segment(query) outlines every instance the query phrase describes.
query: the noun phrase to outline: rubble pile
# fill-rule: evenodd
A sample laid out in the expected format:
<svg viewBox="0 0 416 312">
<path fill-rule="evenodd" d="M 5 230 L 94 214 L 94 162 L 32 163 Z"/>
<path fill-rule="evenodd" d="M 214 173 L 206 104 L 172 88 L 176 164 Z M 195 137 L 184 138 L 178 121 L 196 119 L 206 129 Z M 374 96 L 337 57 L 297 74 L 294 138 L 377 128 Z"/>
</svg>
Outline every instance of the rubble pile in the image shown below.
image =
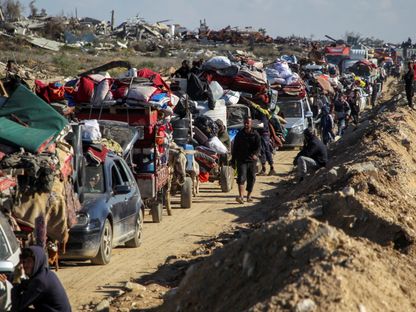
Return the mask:
<svg viewBox="0 0 416 312">
<path fill-rule="evenodd" d="M 225 42 L 233 44 L 252 43 L 272 43 L 273 41 L 272 37 L 266 35 L 266 31 L 264 29 L 256 30 L 251 27 L 246 27 L 242 29 L 238 27 L 234 27 L 228 26 L 222 29 L 217 31 L 209 29 L 206 23 L 206 20 L 200 22 L 200 26 L 199 30 L 198 39 L 203 40 L 208 40 L 216 42 Z"/>
<path fill-rule="evenodd" d="M 114 25 L 114 10 L 110 22 L 87 17 L 83 18 L 59 16 L 48 16 L 44 9 L 42 12 L 28 17 L 21 17 L 16 20 L 7 20 L 1 13 L 0 18 L 0 36 L 11 38 L 20 38 L 35 46 L 57 52 L 64 46 L 86 50 L 107 50 L 132 48 L 141 52 L 170 49 L 179 51 L 178 45 L 186 41 L 205 44 L 247 44 L 251 45 L 258 44 L 272 44 L 275 40 L 266 34 L 266 29 L 257 30 L 252 27 L 234 27 L 228 26 L 219 30 L 210 29 L 205 20 L 200 22 L 199 30 L 192 31 L 178 24 L 167 24 L 168 21 L 159 21 L 155 23 L 150 23 L 138 16 L 127 19 L 118 25 Z M 308 44 L 302 41 L 302 45 Z"/>
</svg>

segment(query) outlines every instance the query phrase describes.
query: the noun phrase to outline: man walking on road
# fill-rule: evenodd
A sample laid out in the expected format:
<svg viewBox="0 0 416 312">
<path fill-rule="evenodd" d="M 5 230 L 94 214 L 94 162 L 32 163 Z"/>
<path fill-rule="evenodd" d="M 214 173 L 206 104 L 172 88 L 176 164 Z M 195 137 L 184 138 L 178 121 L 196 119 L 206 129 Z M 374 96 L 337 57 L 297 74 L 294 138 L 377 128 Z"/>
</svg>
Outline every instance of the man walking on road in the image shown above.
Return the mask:
<svg viewBox="0 0 416 312">
<path fill-rule="evenodd" d="M 405 82 L 405 87 L 406 95 L 409 107 L 412 108 L 413 108 L 413 104 L 412 100 L 414 95 L 414 85 L 413 87 L 414 81 L 414 73 L 413 66 L 412 62 L 409 62 L 408 65 L 408 70 L 406 74 L 405 74 L 403 78 Z"/>
<path fill-rule="evenodd" d="M 246 192 L 247 190 L 247 202 L 252 202 L 251 194 L 253 190 L 256 178 L 256 171 L 258 156 L 260 151 L 261 143 L 260 135 L 252 127 L 252 120 L 250 117 L 246 117 L 244 121 L 244 128 L 238 132 L 233 143 L 232 156 L 232 162 L 236 162 L 237 172 L 237 180 L 239 195 L 236 199 L 237 203 L 244 204 L 244 185 L 247 181 Z"/>
<path fill-rule="evenodd" d="M 302 149 L 295 158 L 293 163 L 297 168 L 300 183 L 309 171 L 315 171 L 321 167 L 325 167 L 328 160 L 327 153 L 327 148 L 315 135 L 311 130 L 307 129 L 304 131 L 305 143 Z"/>
<path fill-rule="evenodd" d="M 360 106 L 360 96 L 359 89 L 354 89 L 353 93 L 349 100 L 350 107 L 351 111 L 351 115 L 353 119 L 354 124 L 357 125 L 358 125 L 359 120 Z"/>
</svg>

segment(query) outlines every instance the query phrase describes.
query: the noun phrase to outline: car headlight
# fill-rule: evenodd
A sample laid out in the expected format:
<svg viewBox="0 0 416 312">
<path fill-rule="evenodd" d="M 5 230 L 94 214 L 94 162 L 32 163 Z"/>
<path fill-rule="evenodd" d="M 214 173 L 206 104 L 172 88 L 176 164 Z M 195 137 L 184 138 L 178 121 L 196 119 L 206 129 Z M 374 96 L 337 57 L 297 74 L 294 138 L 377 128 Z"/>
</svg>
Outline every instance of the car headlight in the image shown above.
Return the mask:
<svg viewBox="0 0 416 312">
<path fill-rule="evenodd" d="M 303 132 L 303 125 L 296 125 L 298 126 L 293 126 L 291 129 L 292 132 L 298 134 L 302 134 Z"/>
<path fill-rule="evenodd" d="M 88 225 L 89 221 L 89 218 L 88 214 L 84 213 L 79 213 L 75 216 L 77 216 L 77 223 L 76 225 L 80 226 L 84 226 Z"/>
</svg>

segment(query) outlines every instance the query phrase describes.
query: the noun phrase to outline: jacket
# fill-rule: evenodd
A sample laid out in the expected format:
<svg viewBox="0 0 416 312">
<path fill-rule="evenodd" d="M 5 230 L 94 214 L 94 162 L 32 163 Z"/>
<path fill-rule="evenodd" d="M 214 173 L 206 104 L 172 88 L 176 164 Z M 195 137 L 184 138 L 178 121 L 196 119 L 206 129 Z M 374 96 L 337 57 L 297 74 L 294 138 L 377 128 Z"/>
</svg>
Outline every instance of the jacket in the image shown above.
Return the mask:
<svg viewBox="0 0 416 312">
<path fill-rule="evenodd" d="M 301 156 L 303 156 L 314 159 L 320 167 L 325 167 L 328 161 L 327 151 L 327 147 L 315 136 L 311 137 L 313 138 L 309 138 L 305 145 L 304 145 L 302 149 L 295 158 L 294 163 L 295 164 L 297 163 L 297 159 Z"/>
<path fill-rule="evenodd" d="M 45 252 L 43 248 L 38 246 L 31 246 L 30 248 L 34 254 L 35 258 L 33 272 L 30 279 L 14 286 L 12 290 L 12 312 L 23 311 L 33 304 L 35 311 L 44 312 L 71 312 L 71 309 L 69 301 L 65 291 L 61 283 L 55 273 L 49 270 Z"/>
<path fill-rule="evenodd" d="M 251 157 L 256 156 L 260 153 L 261 142 L 260 135 L 254 130 L 248 133 L 243 129 L 241 129 L 236 136 L 233 143 L 233 147 L 232 154 L 233 160 L 240 162 L 251 162 L 256 161 Z"/>
<path fill-rule="evenodd" d="M 406 74 L 405 74 L 403 78 L 405 82 L 406 86 L 406 88 L 411 88 L 413 87 L 414 77 L 414 71 L 410 69 L 409 69 Z"/>
</svg>

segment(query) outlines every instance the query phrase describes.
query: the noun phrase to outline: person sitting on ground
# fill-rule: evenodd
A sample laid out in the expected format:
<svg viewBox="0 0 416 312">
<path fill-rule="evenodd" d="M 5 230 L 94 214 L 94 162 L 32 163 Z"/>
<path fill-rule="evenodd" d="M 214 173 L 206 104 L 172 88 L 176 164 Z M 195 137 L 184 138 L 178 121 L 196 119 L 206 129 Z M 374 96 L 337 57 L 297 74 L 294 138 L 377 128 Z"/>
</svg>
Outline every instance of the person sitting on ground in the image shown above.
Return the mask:
<svg viewBox="0 0 416 312">
<path fill-rule="evenodd" d="M 294 160 L 293 164 L 297 167 L 297 172 L 300 182 L 304 180 L 304 178 L 309 171 L 315 171 L 320 168 L 326 166 L 328 159 L 327 152 L 327 148 L 309 128 L 304 131 L 304 137 L 305 141 L 302 149 L 297 155 Z"/>
<path fill-rule="evenodd" d="M 259 152 L 260 154 L 261 142 L 260 135 L 252 128 L 252 120 L 249 116 L 244 119 L 244 128 L 239 131 L 234 140 L 232 155 L 232 163 L 236 162 L 237 172 L 237 180 L 239 195 L 236 199 L 237 203 L 244 204 L 244 185 L 247 181 L 246 192 L 247 190 L 247 202 L 252 202 L 251 194 L 253 190 L 256 178 L 257 163 Z"/>
<path fill-rule="evenodd" d="M 25 311 L 60 312 L 71 312 L 71 307 L 65 290 L 55 273 L 49 269 L 45 251 L 41 246 L 32 246 L 23 249 L 20 255 L 20 265 L 26 275 L 30 278 L 26 280 L 22 279 L 20 284 L 15 284 L 12 290 L 12 312 Z M 29 307 L 34 306 L 34 311 Z"/>
<path fill-rule="evenodd" d="M 188 79 L 188 76 L 191 71 L 190 72 L 190 67 L 188 61 L 183 59 L 181 67 L 177 70 L 176 69 L 175 73 L 172 75 L 177 78 L 181 78 Z"/>
</svg>

